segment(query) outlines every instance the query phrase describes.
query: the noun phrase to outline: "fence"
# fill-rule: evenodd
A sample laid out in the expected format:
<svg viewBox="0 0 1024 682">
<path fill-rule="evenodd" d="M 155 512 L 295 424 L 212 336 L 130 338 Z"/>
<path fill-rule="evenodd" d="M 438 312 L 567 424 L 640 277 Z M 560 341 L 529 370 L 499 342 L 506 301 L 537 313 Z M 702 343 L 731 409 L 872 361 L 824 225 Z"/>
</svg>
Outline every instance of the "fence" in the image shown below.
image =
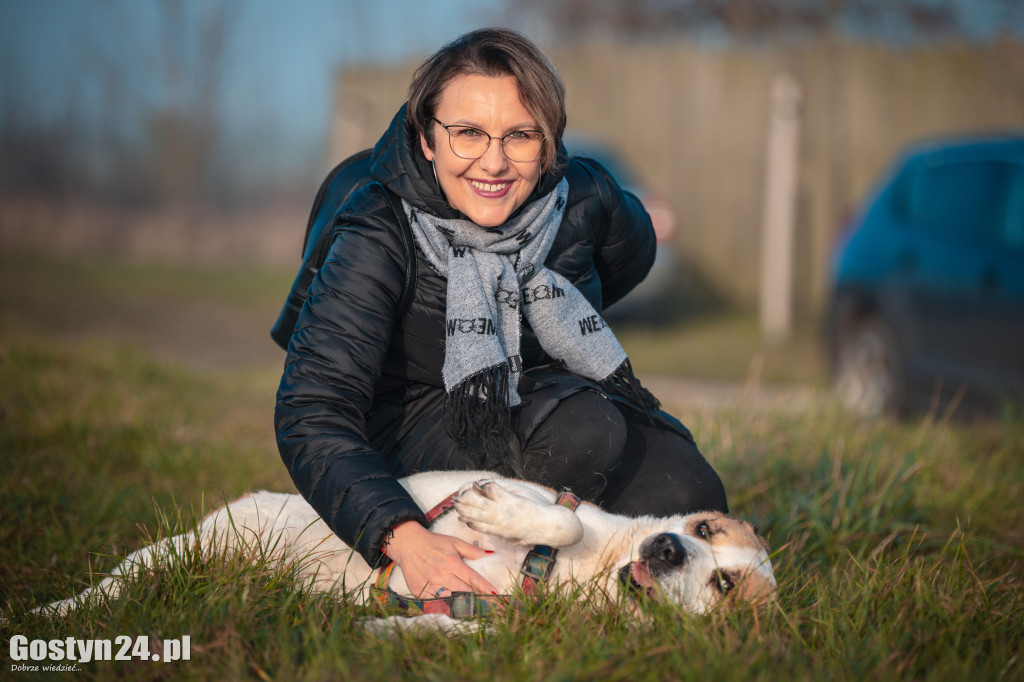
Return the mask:
<svg viewBox="0 0 1024 682">
<path fill-rule="evenodd" d="M 793 302 L 798 314 L 816 314 L 826 296 L 829 255 L 842 224 L 898 150 L 910 141 L 937 135 L 1024 128 L 1024 42 L 1006 37 L 989 46 L 954 44 L 907 49 L 834 40 L 774 47 L 704 48 L 686 44 L 598 45 L 548 51 L 567 86 L 570 131 L 600 139 L 619 153 L 644 186 L 668 200 L 676 213 L 679 227 L 678 255 L 681 267 L 695 268 L 726 296 L 752 308 L 758 295 L 765 164 L 771 84 L 779 73 L 790 73 L 803 91 L 792 263 L 794 281 Z M 395 66 L 346 69 L 339 76 L 332 153 L 335 159 L 373 144 L 402 102 L 415 62 Z"/>
</svg>

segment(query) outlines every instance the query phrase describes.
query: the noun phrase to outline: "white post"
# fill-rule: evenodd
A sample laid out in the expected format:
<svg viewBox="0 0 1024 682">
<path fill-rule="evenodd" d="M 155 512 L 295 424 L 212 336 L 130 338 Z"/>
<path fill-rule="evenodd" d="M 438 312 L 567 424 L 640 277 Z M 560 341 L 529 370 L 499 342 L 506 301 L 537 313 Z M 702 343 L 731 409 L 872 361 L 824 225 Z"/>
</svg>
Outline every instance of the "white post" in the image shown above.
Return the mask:
<svg viewBox="0 0 1024 682">
<path fill-rule="evenodd" d="M 800 108 L 802 96 L 800 85 L 792 75 L 784 72 L 775 77 L 772 85 L 771 108 L 767 147 L 762 233 L 760 298 L 760 321 L 762 332 L 770 341 L 783 341 L 789 336 L 792 324 L 794 231 L 798 173 L 798 148 L 800 129 Z"/>
</svg>

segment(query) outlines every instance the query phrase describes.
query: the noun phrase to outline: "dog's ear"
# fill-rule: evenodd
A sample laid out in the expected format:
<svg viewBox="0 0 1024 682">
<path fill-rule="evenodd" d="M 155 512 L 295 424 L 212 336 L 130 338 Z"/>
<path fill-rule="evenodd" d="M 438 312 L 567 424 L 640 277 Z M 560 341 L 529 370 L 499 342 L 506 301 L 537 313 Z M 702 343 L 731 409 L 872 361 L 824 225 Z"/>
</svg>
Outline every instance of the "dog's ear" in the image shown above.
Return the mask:
<svg viewBox="0 0 1024 682">
<path fill-rule="evenodd" d="M 754 534 L 764 549 L 766 553 L 771 554 L 771 550 L 769 545 L 766 540 L 761 534 L 759 526 L 750 522 L 744 521 L 744 522 L 750 529 Z"/>
<path fill-rule="evenodd" d="M 730 598 L 741 600 L 754 605 L 764 604 L 776 600 L 776 587 L 775 582 L 758 573 L 752 572 L 744 575 L 729 594 Z"/>
</svg>

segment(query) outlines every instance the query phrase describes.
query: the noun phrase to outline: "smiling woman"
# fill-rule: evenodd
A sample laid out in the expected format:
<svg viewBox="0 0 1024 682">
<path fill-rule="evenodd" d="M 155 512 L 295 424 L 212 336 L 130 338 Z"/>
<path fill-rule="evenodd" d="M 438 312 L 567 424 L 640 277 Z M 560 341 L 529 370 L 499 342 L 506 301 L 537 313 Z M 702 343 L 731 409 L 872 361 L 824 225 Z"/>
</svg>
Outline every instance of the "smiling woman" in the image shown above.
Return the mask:
<svg viewBox="0 0 1024 682">
<path fill-rule="evenodd" d="M 535 129 L 539 126 L 520 101 L 517 82 L 513 76 L 497 77 L 466 74 L 455 77 L 443 91 L 433 122 L 446 130 L 450 144 L 431 145 L 424 134 L 420 135 L 423 154 L 433 165 L 436 178 L 450 205 L 480 227 L 493 227 L 503 224 L 516 209 L 523 205 L 538 183 L 541 172 L 540 154 L 544 135 Z M 441 120 L 454 122 L 446 126 Z M 490 144 L 496 138 L 500 144 Z"/>
<path fill-rule="evenodd" d="M 450 591 L 494 592 L 495 587 L 464 562 L 482 557 L 484 551 L 461 540 L 428 531 L 423 513 L 395 479 L 418 472 L 484 469 L 556 488 L 567 488 L 615 513 L 667 516 L 702 510 L 728 511 L 723 486 L 683 425 L 664 411 L 634 375 L 628 357 L 599 313 L 638 285 L 652 265 L 656 237 L 642 204 L 594 161 L 568 157 L 561 140 L 566 125 L 564 88 L 548 58 L 523 35 L 506 29 L 484 29 L 464 35 L 429 58 L 414 75 L 408 99 L 374 149 L 339 165 L 317 200 L 333 196 L 333 178 L 355 179 L 356 190 L 313 213 L 333 215 L 333 244 L 309 289 L 291 336 L 276 409 L 277 444 L 297 488 L 336 534 L 374 566 L 387 556 L 400 566 L 413 596 L 438 596 Z"/>
</svg>

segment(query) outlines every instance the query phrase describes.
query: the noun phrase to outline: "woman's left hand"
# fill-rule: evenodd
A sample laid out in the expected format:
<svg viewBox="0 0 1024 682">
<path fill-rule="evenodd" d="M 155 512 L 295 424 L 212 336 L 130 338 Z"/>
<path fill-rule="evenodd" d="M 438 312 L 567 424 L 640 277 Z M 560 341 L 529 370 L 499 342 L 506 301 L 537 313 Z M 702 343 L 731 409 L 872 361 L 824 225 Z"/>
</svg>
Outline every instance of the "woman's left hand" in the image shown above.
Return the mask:
<svg viewBox="0 0 1024 682">
<path fill-rule="evenodd" d="M 431 532 L 415 521 L 410 521 L 394 527 L 392 538 L 387 545 L 387 555 L 401 568 L 410 593 L 419 597 L 443 596 L 444 592 L 468 591 L 483 594 L 497 594 L 497 588 L 465 563 L 464 559 L 476 559 L 486 555 L 486 550 L 454 537 Z"/>
</svg>

